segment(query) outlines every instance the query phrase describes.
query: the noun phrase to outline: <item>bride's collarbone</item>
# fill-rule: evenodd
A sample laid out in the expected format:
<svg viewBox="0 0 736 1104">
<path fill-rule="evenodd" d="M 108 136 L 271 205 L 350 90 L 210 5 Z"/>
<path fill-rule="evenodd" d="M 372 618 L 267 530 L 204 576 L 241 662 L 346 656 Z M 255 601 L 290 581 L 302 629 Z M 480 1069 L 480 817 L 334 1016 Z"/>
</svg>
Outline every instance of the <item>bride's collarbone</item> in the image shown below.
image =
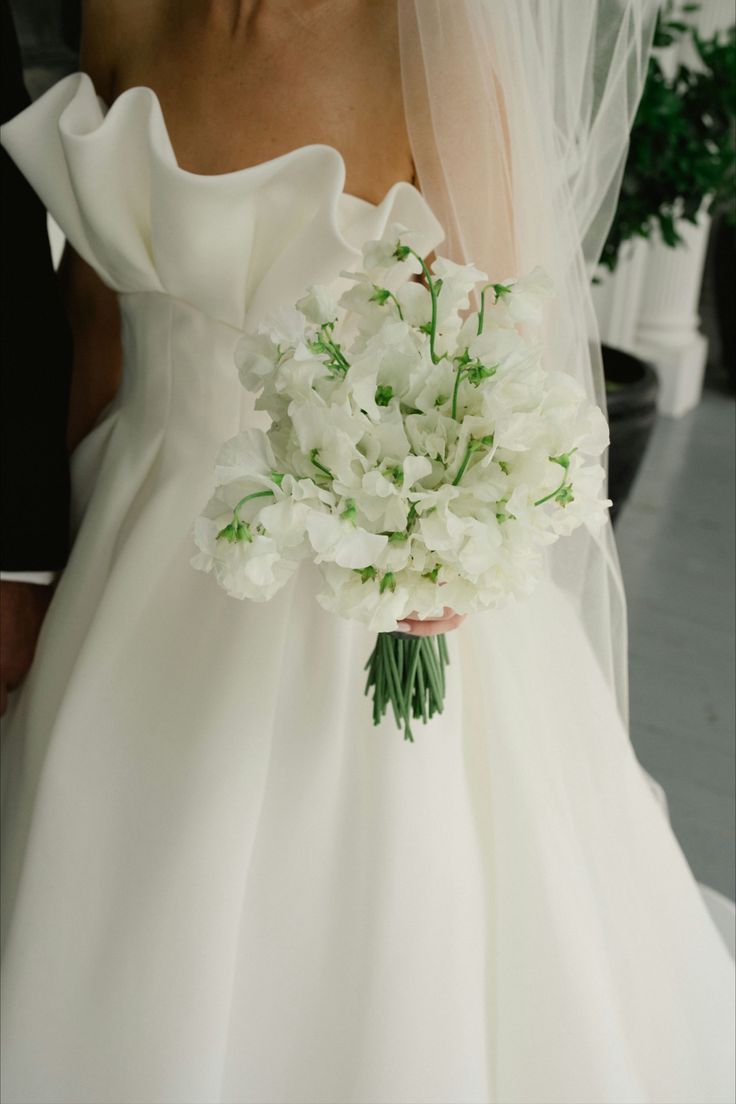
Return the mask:
<svg viewBox="0 0 736 1104">
<path fill-rule="evenodd" d="M 250 35 L 225 34 L 205 20 L 205 25 L 192 19 L 169 34 L 146 26 L 136 49 L 126 48 L 123 35 L 108 85 L 108 104 L 131 87 L 150 86 L 159 100 L 171 144 L 180 167 L 197 175 L 218 175 L 254 166 L 306 145 L 323 144 L 339 150 L 346 164 L 345 190 L 376 204 L 396 180 L 413 180 L 414 172 L 404 115 L 397 42 L 374 15 L 350 19 L 351 4 L 280 2 L 265 0 L 258 8 L 271 13 L 273 26 L 254 26 Z M 317 17 L 329 8 L 333 12 L 329 19 Z"/>
</svg>

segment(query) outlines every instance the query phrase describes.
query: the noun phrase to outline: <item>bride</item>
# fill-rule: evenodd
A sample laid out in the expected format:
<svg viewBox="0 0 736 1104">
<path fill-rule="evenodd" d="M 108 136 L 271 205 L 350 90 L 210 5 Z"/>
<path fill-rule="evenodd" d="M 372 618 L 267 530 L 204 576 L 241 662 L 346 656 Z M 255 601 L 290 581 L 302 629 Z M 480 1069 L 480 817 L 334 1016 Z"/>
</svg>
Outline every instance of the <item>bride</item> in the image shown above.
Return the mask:
<svg viewBox="0 0 736 1104">
<path fill-rule="evenodd" d="M 3 128 L 2 142 L 61 226 L 73 251 L 66 265 L 76 345 L 73 472 L 76 543 L 49 610 L 31 674 L 14 702 L 4 741 L 4 917 L 3 1098 L 6 1104 L 184 1104 L 552 1104 L 724 1104 L 732 1099 L 732 963 L 626 735 L 625 616 L 613 538 L 580 533 L 556 547 L 543 582 L 528 602 L 470 618 L 450 637 L 452 671 L 446 708 L 407 746 L 389 724 L 372 729 L 359 670 L 373 643 L 363 628 L 321 611 L 308 567 L 268 605 L 237 604 L 191 568 L 193 520 L 209 496 L 217 445 L 257 418 L 233 368 L 233 349 L 244 327 L 354 265 L 360 245 L 399 221 L 457 260 L 472 260 L 497 280 L 541 264 L 553 275 L 558 295 L 545 339 L 553 357 L 602 402 L 599 349 L 587 288 L 617 194 L 629 126 L 643 79 L 655 8 L 648 0 L 397 0 L 89 1 L 84 16 L 82 67 Z M 413 626 L 417 633 L 456 629 L 457 617 L 442 624 Z"/>
</svg>

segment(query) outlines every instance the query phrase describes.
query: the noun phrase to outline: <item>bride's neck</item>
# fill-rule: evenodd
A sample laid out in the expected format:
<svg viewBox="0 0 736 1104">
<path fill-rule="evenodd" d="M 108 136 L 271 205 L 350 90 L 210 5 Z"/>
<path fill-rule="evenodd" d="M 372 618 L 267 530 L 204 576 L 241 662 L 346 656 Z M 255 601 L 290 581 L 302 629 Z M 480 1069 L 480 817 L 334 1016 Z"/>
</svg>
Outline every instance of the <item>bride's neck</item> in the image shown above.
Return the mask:
<svg viewBox="0 0 736 1104">
<path fill-rule="evenodd" d="M 245 30 L 259 17 L 281 17 L 299 21 L 307 21 L 319 14 L 320 10 L 332 7 L 339 2 L 345 5 L 345 0 L 194 0 L 193 5 L 206 20 L 221 27 L 225 26 L 233 36 Z"/>
</svg>

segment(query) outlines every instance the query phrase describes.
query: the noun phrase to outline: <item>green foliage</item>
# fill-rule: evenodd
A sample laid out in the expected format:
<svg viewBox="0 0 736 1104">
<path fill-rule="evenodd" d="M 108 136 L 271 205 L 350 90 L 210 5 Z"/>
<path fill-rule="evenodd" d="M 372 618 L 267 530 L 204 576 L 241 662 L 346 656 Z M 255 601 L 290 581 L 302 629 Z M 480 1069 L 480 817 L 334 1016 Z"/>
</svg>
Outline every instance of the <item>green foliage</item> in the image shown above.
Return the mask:
<svg viewBox="0 0 736 1104">
<path fill-rule="evenodd" d="M 634 123 L 617 211 L 600 262 L 611 271 L 616 268 L 621 244 L 635 237 L 649 238 L 657 226 L 666 245 L 674 247 L 682 242 L 676 223 L 681 218 L 694 223 L 701 206 L 712 213 L 723 211 L 730 222 L 736 222 L 734 191 L 736 183 L 736 26 L 707 39 L 701 38 L 689 18 L 701 5 L 689 3 L 678 7 L 670 2 L 659 14 L 646 84 Z M 680 63 L 672 76 L 667 76 L 658 52 L 690 39 L 703 67 L 694 68 Z"/>
</svg>

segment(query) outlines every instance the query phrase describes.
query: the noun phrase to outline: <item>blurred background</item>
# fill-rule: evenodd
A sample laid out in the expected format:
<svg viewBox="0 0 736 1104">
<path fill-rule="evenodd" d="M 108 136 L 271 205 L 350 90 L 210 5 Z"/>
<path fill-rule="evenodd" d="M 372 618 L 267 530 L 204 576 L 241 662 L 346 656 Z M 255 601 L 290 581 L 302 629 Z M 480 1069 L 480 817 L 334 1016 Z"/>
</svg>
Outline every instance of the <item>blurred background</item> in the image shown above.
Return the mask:
<svg viewBox="0 0 736 1104">
<path fill-rule="evenodd" d="M 736 603 L 734 594 L 736 375 L 736 34 L 734 0 L 705 0 L 700 4 L 662 5 L 647 81 L 634 125 L 618 207 L 596 278 L 594 300 L 602 337 L 612 438 L 610 461 L 617 541 L 629 607 L 631 734 L 639 760 L 666 791 L 671 821 L 697 879 L 734 900 L 734 813 L 736 701 L 734 695 Z"/>
<path fill-rule="evenodd" d="M 735 659 L 736 619 L 735 543 L 736 473 L 736 41 L 733 0 L 662 4 L 647 83 L 635 122 L 616 215 L 594 281 L 593 295 L 602 339 L 611 434 L 610 473 L 617 541 L 629 603 L 631 736 L 641 764 L 665 789 L 672 824 L 697 879 L 733 900 L 736 865 Z M 15 0 L 11 5 L 20 37 L 27 86 L 32 98 L 78 66 L 79 5 L 69 0 Z M 58 258 L 64 241 L 52 225 L 52 243 Z"/>
</svg>

